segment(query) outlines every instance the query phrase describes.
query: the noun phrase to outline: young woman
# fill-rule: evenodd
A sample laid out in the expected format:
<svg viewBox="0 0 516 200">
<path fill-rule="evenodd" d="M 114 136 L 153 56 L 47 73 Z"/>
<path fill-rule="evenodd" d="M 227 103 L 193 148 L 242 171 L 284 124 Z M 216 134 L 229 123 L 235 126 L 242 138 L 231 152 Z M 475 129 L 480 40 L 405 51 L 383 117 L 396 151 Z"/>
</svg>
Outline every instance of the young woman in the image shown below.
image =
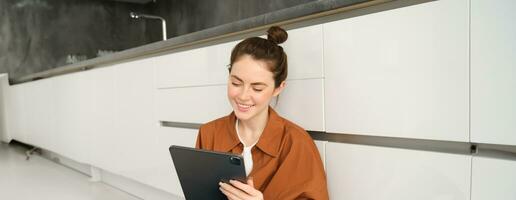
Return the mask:
<svg viewBox="0 0 516 200">
<path fill-rule="evenodd" d="M 205 124 L 200 128 L 196 144 L 197 148 L 225 152 L 230 152 L 243 155 L 248 181 L 244 183 L 232 180 L 230 184 L 219 182 L 220 189 L 230 200 L 265 199 L 328 199 L 326 177 L 319 153 L 312 139 L 304 129 L 278 115 L 269 105 L 273 97 L 277 97 L 285 87 L 285 80 L 287 76 L 287 57 L 282 47 L 278 45 L 286 41 L 288 35 L 284 30 L 278 27 L 271 27 L 268 31 L 267 39 L 256 37 L 245 39 L 234 47 L 231 56 L 227 89 L 228 98 L 233 110 L 231 114 Z"/>
</svg>

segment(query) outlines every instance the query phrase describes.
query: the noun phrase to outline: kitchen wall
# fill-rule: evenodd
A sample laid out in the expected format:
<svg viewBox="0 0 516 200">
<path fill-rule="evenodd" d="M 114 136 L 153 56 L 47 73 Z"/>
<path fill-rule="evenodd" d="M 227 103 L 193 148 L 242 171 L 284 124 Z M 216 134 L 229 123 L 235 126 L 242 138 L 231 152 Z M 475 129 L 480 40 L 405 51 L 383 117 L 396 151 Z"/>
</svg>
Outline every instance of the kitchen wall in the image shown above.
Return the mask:
<svg viewBox="0 0 516 200">
<path fill-rule="evenodd" d="M 97 56 L 98 50 L 118 51 L 138 46 L 155 41 L 149 35 L 153 32 L 146 32 L 146 21 L 135 21 L 129 17 L 129 11 L 143 11 L 143 5 L 137 4 L 99 0 L 1 0 L 0 5 L 0 73 L 9 73 L 10 79 L 61 66 L 66 64 L 67 55 L 73 55 L 84 56 L 89 59 Z"/>
<path fill-rule="evenodd" d="M 167 21 L 168 38 L 189 33 L 259 15 L 273 11 L 303 4 L 315 0 L 287 0 L 283 1 L 265 0 L 240 1 L 236 0 L 159 0 L 144 4 L 102 0 L 1 0 L 0 5 L 0 73 L 8 73 L 10 78 L 13 79 L 65 65 L 73 60 L 73 56 L 79 59 L 89 59 L 97 57 L 99 50 L 112 51 L 119 51 L 162 40 L 161 25 L 160 20 L 137 20 L 129 18 L 129 12 L 133 11 L 164 17 Z"/>
<path fill-rule="evenodd" d="M 315 1 L 316 0 L 284 0 L 280 1 L 274 0 L 248 0 L 244 1 L 236 0 L 212 0 L 208 1 L 202 0 L 159 0 L 154 3 L 147 4 L 147 8 L 150 12 L 163 17 L 167 20 L 167 30 L 169 38 L 221 25 L 256 16 L 270 12 Z M 157 21 L 149 25 L 149 31 L 159 30 L 161 24 Z M 158 38 L 152 38 L 157 40 L 162 35 L 157 35 Z"/>
</svg>

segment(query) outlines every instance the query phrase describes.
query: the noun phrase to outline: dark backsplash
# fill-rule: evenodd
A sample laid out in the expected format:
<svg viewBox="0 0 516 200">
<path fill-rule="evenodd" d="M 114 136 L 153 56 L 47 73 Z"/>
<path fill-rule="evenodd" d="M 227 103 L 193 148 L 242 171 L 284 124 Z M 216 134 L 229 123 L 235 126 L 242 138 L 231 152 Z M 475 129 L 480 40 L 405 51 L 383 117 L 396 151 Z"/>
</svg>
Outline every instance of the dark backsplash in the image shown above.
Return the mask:
<svg viewBox="0 0 516 200">
<path fill-rule="evenodd" d="M 161 16 L 167 20 L 167 26 L 168 38 L 186 34 L 251 17 L 286 8 L 310 2 L 315 0 L 221 0 L 159 0 L 145 4 L 139 4 L 102 0 L 0 0 L 0 73 L 8 73 L 11 79 L 16 78 L 62 66 L 70 62 L 70 58 L 83 58 L 90 59 L 96 57 L 99 50 L 110 51 L 119 51 L 162 40 L 161 25 L 158 20 L 136 20 L 129 17 L 131 11 Z"/>
</svg>

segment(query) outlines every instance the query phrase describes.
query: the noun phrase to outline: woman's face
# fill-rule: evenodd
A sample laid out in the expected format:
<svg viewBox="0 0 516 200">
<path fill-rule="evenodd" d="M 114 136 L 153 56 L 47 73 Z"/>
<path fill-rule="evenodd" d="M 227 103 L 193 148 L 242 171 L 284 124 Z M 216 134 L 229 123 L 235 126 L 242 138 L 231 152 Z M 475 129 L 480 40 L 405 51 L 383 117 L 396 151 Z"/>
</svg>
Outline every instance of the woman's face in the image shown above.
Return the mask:
<svg viewBox="0 0 516 200">
<path fill-rule="evenodd" d="M 278 95 L 282 90 L 284 86 L 284 82 L 277 88 L 274 87 L 273 73 L 269 71 L 265 61 L 253 59 L 250 55 L 244 55 L 235 62 L 233 63 L 231 72 L 229 76 L 228 85 L 228 98 L 237 118 L 240 120 L 244 121 L 252 119 L 257 116 L 267 114 L 267 110 L 270 102 L 273 97 Z"/>
</svg>

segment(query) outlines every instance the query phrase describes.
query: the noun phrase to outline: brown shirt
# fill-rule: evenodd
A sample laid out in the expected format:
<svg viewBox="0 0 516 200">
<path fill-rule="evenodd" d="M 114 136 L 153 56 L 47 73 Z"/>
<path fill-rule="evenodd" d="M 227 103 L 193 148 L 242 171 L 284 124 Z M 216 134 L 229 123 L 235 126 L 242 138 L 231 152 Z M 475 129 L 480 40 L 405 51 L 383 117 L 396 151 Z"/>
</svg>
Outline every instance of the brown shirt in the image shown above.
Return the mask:
<svg viewBox="0 0 516 200">
<path fill-rule="evenodd" d="M 305 130 L 291 122 L 279 116 L 273 109 L 269 107 L 269 117 L 265 128 L 258 142 L 251 150 L 253 158 L 253 168 L 249 175 L 254 181 L 255 187 L 262 192 L 265 200 L 286 199 L 329 199 L 328 195 L 326 177 L 319 153 L 312 139 Z M 243 145 L 238 138 L 235 128 L 236 117 L 232 112 L 230 115 L 218 119 L 203 125 L 199 130 L 196 147 L 198 148 L 222 152 L 231 152 L 237 154 L 241 154 L 243 150 Z"/>
</svg>

